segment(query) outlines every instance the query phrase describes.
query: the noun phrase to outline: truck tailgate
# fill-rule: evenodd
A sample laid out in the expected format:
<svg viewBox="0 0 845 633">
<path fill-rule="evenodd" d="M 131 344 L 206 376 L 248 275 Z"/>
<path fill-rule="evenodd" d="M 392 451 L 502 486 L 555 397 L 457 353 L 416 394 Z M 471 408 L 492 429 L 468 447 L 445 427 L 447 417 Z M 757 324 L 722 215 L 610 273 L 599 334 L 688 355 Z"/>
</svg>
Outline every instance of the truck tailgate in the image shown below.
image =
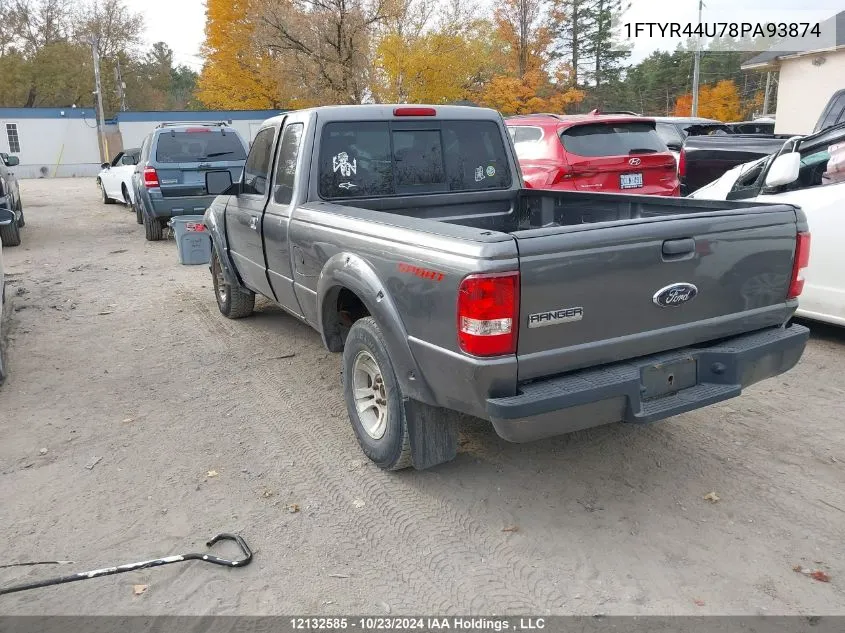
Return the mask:
<svg viewBox="0 0 845 633">
<path fill-rule="evenodd" d="M 787 302 L 796 238 L 798 217 L 793 206 L 773 206 L 644 218 L 623 221 L 550 227 L 513 232 L 519 248 L 521 297 L 518 348 L 518 378 L 522 381 L 696 344 L 785 322 L 795 309 L 795 301 Z"/>
</svg>

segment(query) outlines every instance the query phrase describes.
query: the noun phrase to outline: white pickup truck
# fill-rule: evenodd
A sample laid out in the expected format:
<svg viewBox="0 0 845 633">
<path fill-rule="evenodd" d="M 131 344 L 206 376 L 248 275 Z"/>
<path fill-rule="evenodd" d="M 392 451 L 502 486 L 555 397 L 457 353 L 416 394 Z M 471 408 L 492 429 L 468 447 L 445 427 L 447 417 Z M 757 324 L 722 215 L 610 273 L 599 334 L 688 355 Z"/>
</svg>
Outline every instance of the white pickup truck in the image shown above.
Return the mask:
<svg viewBox="0 0 845 633">
<path fill-rule="evenodd" d="M 716 180 L 691 194 L 689 198 L 717 200 L 745 200 L 766 203 L 784 203 L 800 207 L 806 215 L 813 241 L 808 267 L 804 274 L 805 282 L 796 316 L 845 326 L 845 252 L 841 249 L 845 241 L 845 179 L 828 177 L 830 147 L 845 143 L 845 122 L 818 133 L 790 140 L 779 153 L 736 166 Z"/>
</svg>

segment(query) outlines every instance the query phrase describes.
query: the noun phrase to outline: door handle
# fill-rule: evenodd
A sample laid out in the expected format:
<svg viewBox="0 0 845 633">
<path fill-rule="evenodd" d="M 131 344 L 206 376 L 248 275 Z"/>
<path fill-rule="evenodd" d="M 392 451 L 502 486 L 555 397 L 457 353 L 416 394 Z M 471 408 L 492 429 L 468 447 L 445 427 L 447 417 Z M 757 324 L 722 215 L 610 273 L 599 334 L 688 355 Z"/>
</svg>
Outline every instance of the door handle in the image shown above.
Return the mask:
<svg viewBox="0 0 845 633">
<path fill-rule="evenodd" d="M 258 230 L 258 221 L 257 217 L 252 216 L 250 219 L 249 225 L 251 229 L 256 230 Z"/>
<path fill-rule="evenodd" d="M 695 240 L 692 238 L 683 238 L 685 239 L 668 240 L 664 241 L 662 247 L 662 252 L 664 256 L 672 257 L 675 258 L 690 254 L 695 252 Z"/>
</svg>

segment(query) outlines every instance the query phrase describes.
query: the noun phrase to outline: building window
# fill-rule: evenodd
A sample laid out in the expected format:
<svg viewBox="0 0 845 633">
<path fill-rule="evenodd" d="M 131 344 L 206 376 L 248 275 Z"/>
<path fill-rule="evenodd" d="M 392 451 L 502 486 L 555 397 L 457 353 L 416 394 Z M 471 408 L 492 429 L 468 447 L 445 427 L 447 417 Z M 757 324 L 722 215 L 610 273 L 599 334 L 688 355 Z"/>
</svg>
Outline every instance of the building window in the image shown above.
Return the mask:
<svg viewBox="0 0 845 633">
<path fill-rule="evenodd" d="M 13 123 L 6 123 L 6 129 L 10 153 L 15 154 L 20 152 L 20 141 L 18 133 L 17 124 Z"/>
</svg>

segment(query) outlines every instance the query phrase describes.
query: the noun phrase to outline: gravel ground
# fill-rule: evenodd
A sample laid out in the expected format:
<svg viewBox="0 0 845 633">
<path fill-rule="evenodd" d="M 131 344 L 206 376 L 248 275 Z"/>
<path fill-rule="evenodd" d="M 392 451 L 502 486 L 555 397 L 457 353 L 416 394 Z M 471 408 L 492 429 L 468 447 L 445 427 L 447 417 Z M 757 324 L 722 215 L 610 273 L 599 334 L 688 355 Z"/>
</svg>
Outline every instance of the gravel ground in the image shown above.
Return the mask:
<svg viewBox="0 0 845 633">
<path fill-rule="evenodd" d="M 251 567 L 232 570 L 193 562 L 0 597 L 0 614 L 54 614 L 468 614 L 845 614 L 845 333 L 816 325 L 802 363 L 785 376 L 756 386 L 732 401 L 643 428 L 617 424 L 531 445 L 509 445 L 482 422 L 467 422 L 456 461 L 426 472 L 382 473 L 359 451 L 342 402 L 338 356 L 324 350 L 318 334 L 263 300 L 252 317 L 235 323 L 218 314 L 206 266 L 179 266 L 174 241 L 148 243 L 127 207 L 100 203 L 93 179 L 23 181 L 27 220 L 21 247 L 4 249 L 8 277 L 7 354 L 11 375 L 0 394 L 0 562 L 69 559 L 76 565 L 0 568 L 0 585 L 204 548 L 204 540 L 221 531 L 239 531 L 257 551 Z M 792 570 L 796 565 L 830 574 L 827 584 Z M 148 586 L 136 596 L 132 585 Z"/>
</svg>

